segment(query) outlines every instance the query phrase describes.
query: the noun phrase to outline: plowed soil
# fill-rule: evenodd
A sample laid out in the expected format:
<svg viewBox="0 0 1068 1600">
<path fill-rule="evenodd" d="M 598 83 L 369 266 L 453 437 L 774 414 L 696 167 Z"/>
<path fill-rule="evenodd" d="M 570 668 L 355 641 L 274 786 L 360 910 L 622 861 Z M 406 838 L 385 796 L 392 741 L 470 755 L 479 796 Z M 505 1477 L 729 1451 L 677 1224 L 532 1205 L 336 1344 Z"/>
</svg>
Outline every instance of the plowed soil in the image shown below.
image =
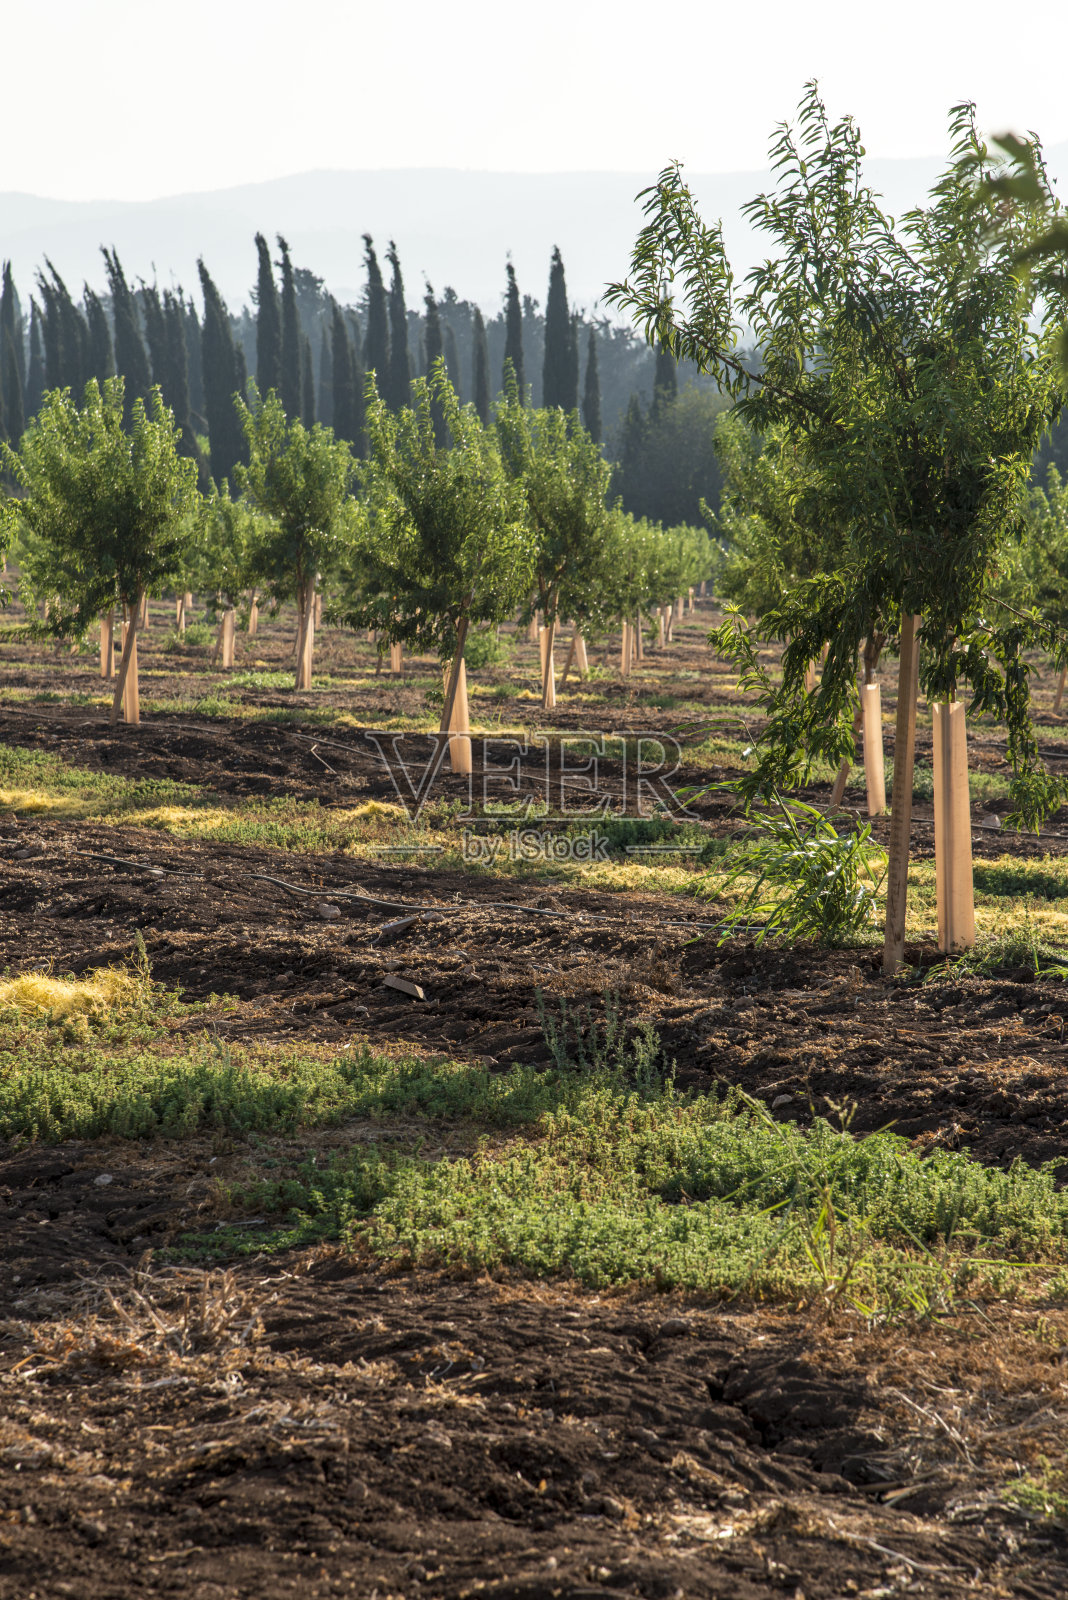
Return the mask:
<svg viewBox="0 0 1068 1600">
<path fill-rule="evenodd" d="M 967 1324 L 881 1336 L 774 1314 L 734 1314 L 664 1300 L 606 1299 L 573 1290 L 420 1277 L 384 1278 L 327 1252 L 267 1274 L 252 1267 L 206 1288 L 210 1303 L 229 1306 L 232 1320 L 200 1353 L 177 1354 L 146 1332 L 145 1294 L 162 1322 L 181 1328 L 183 1299 L 199 1304 L 198 1273 L 143 1276 L 94 1320 L 53 1292 L 17 1301 L 21 1338 L 5 1340 L 0 1492 L 0 1594 L 21 1600 L 59 1595 L 98 1600 L 161 1593 L 203 1596 L 349 1595 L 532 1600 L 697 1597 L 1016 1596 L 1057 1600 L 1068 1584 L 1068 1540 L 1031 1527 L 992 1492 L 1023 1447 L 1057 1448 L 1057 1403 L 1063 1404 L 1063 1348 L 1038 1348 L 1003 1315 L 996 1329 L 1002 1371 L 992 1385 L 984 1336 Z M 263 1335 L 244 1332 L 258 1313 Z"/>
<path fill-rule="evenodd" d="M 820 1323 L 779 1311 L 731 1312 L 662 1298 L 597 1297 L 570 1287 L 396 1275 L 331 1250 L 237 1268 L 229 1281 L 187 1269 L 138 1269 L 142 1256 L 211 1217 L 213 1179 L 238 1157 L 196 1139 L 157 1145 L 108 1142 L 0 1151 L 0 1597 L 281 1594 L 594 1600 L 603 1597 L 1057 1596 L 1068 1592 L 1068 1549 L 1063 1534 L 1007 1508 L 994 1490 L 1023 1466 L 1063 1455 L 1067 1330 L 1051 1312 L 1038 1339 L 1010 1309 L 937 1327 L 872 1333 L 850 1318 Z M 509 1064 L 547 1060 L 538 1005 L 601 1008 L 612 993 L 630 1024 L 653 1023 L 685 1089 L 738 1084 L 784 1119 L 851 1116 L 857 1133 L 892 1124 L 920 1149 L 941 1145 L 997 1164 L 1066 1160 L 1065 985 L 1024 972 L 917 988 L 884 982 L 875 953 L 718 946 L 699 903 L 656 893 L 616 894 L 430 867 L 177 840 L 156 830 L 29 817 L 0 818 L 0 966 L 81 972 L 129 954 L 140 929 L 157 979 L 196 1000 L 227 993 L 235 1003 L 210 1023 L 222 1037 L 327 1044 L 367 1037 L 375 1046 Z M 99 707 L 13 703 L 0 710 L 0 740 L 124 776 L 176 778 L 230 796 L 285 796 L 333 805 L 396 797 L 374 749 L 352 728 L 327 732 L 234 719 L 149 714 L 140 729 L 110 729 Z M 553 714 L 552 725 L 677 730 L 678 720 L 619 687 L 617 706 Z M 92 672 L 25 650 L 2 681 L 38 692 L 95 691 Z M 376 687 L 306 698 L 360 715 L 421 707 L 422 690 Z M 677 661 L 708 673 L 704 616 L 682 628 Z M 729 798 L 709 796 L 697 812 L 711 835 L 737 829 Z M 1037 842 L 1011 838 L 1019 854 L 1068 849 L 1063 817 Z M 686 697 L 737 707 L 724 678 L 710 673 Z M 269 629 L 255 650 L 272 669 L 286 662 L 286 637 Z M 354 670 L 355 646 L 325 635 L 331 670 Z M 241 698 L 260 707 L 301 705 L 300 696 L 250 689 Z M 931 853 L 930 808 L 917 804 L 914 852 Z M 976 858 L 1005 851 L 1004 839 L 975 831 Z M 190 693 L 188 677 L 152 680 L 152 694 Z M 1001 752 L 994 734 L 974 748 L 996 770 Z M 603 791 L 619 794 L 622 776 L 607 764 Z M 412 907 L 420 919 L 398 932 L 385 928 Z M 398 977 L 420 987 L 422 1000 L 387 985 Z M 694 764 L 681 781 L 723 776 Z"/>
</svg>

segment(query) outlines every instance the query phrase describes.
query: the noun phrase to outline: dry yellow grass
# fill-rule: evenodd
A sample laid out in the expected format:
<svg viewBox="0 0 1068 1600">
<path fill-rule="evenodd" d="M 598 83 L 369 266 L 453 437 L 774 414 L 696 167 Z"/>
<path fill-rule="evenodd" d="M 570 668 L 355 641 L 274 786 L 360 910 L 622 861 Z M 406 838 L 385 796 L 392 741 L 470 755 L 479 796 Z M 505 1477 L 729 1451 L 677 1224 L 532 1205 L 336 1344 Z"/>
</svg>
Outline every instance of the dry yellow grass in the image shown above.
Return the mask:
<svg viewBox="0 0 1068 1600">
<path fill-rule="evenodd" d="M 26 1015 L 49 1015 L 57 1020 L 120 1008 L 134 999 L 141 982 L 139 975 L 130 971 L 109 967 L 95 972 L 91 977 L 77 980 L 59 979 L 45 973 L 26 973 L 0 982 L 0 1011 L 14 1009 Z"/>
</svg>

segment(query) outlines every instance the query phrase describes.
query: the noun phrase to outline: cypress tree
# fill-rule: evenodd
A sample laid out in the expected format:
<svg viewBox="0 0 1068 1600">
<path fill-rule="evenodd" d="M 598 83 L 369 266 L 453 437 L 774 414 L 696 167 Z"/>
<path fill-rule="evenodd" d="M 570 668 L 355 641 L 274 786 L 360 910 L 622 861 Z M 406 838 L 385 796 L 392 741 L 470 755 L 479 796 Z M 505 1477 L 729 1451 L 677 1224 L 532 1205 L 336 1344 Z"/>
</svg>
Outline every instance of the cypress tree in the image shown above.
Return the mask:
<svg viewBox="0 0 1068 1600">
<path fill-rule="evenodd" d="M 160 294 L 156 285 L 148 286 L 142 282 L 141 301 L 146 338 L 153 382 L 161 387 L 165 403 L 173 408 L 169 368 L 169 345 Z"/>
<path fill-rule="evenodd" d="M 455 334 L 451 321 L 446 320 L 443 324 L 443 351 L 449 378 L 458 399 L 462 400 L 461 387 L 461 375 L 459 351 Z"/>
<path fill-rule="evenodd" d="M 192 411 L 189 378 L 189 367 L 184 324 L 184 311 L 181 294 L 166 290 L 163 297 L 163 314 L 166 351 L 166 364 L 170 389 L 169 403 L 175 412 L 176 419 L 183 430 L 192 430 Z"/>
<path fill-rule="evenodd" d="M 334 433 L 354 444 L 354 378 L 351 348 L 344 315 L 335 301 L 332 308 L 331 333 L 332 404 Z"/>
<path fill-rule="evenodd" d="M 308 429 L 315 424 L 315 388 L 314 367 L 310 339 L 305 335 L 301 336 L 301 419 Z"/>
<path fill-rule="evenodd" d="M 655 366 L 651 416 L 656 417 L 668 405 L 676 399 L 678 390 L 676 359 L 662 342 L 658 345 Z"/>
<path fill-rule="evenodd" d="M 203 379 L 202 346 L 201 327 L 194 302 L 191 298 L 183 303 L 183 319 L 187 360 L 191 416 L 198 425 L 198 431 L 206 433 L 205 403 Z"/>
<path fill-rule="evenodd" d="M 577 406 L 577 371 L 575 375 L 575 393 L 572 397 L 572 330 L 568 307 L 564 267 L 559 247 L 554 247 L 551 263 L 548 296 L 546 307 L 542 403 L 545 408 L 559 407 L 568 412 Z"/>
<path fill-rule="evenodd" d="M 209 494 L 211 487 L 211 476 L 208 462 L 199 444 L 191 406 L 188 355 L 185 333 L 185 310 L 182 293 L 165 290 L 163 298 L 163 317 L 166 346 L 167 397 L 181 431 L 178 448 L 180 454 L 197 462 L 198 488 L 201 494 Z"/>
<path fill-rule="evenodd" d="M 375 373 L 380 394 L 384 394 L 389 372 L 389 316 L 387 295 L 370 234 L 364 234 L 365 261 L 367 272 L 367 322 L 364 359 L 366 371 Z"/>
<path fill-rule="evenodd" d="M 44 387 L 48 390 L 70 386 L 75 396 L 80 397 L 86 382 L 92 374 L 88 367 L 88 329 L 64 282 L 47 256 L 44 261 L 49 274 L 38 273 L 38 287 L 44 305 L 43 332 L 45 359 Z"/>
<path fill-rule="evenodd" d="M 642 504 L 645 447 L 647 424 L 637 394 L 632 394 L 624 420 L 621 437 L 620 488 L 625 507 L 633 511 L 637 504 Z"/>
<path fill-rule="evenodd" d="M 88 329 L 88 357 L 91 376 L 96 377 L 100 384 L 116 374 L 111 331 L 103 301 L 85 284 L 83 295 Z"/>
<path fill-rule="evenodd" d="M 582 413 L 584 425 L 591 438 L 599 445 L 602 441 L 602 421 L 599 370 L 596 337 L 592 324 L 588 329 L 587 351 Z"/>
<path fill-rule="evenodd" d="M 147 401 L 152 382 L 148 358 L 140 332 L 136 303 L 127 282 L 116 251 L 102 247 L 111 296 L 114 328 L 114 348 L 116 371 L 124 380 L 124 405 L 126 424 L 130 423 L 134 400 L 140 398 Z"/>
<path fill-rule="evenodd" d="M 25 410 L 28 417 L 35 416 L 40 406 L 44 390 L 44 360 L 41 333 L 41 315 L 35 298 L 31 298 L 30 331 L 30 354 L 26 390 L 24 398 Z"/>
<path fill-rule="evenodd" d="M 359 319 L 351 312 L 346 318 L 351 353 L 353 398 L 352 409 L 352 444 L 354 453 L 362 458 L 366 455 L 367 445 L 365 426 L 367 376 L 364 369 Z"/>
<path fill-rule="evenodd" d="M 204 300 L 204 316 L 201 338 L 201 346 L 205 409 L 210 447 L 212 476 L 218 481 L 225 477 L 231 480 L 235 463 L 245 458 L 245 443 L 235 404 L 235 396 L 243 395 L 245 384 L 245 365 L 243 353 L 235 343 L 231 321 L 225 305 L 203 261 L 199 258 L 198 267 Z"/>
<path fill-rule="evenodd" d="M 521 403 L 525 397 L 525 381 L 522 340 L 522 311 L 514 267 L 510 261 L 506 267 L 507 275 L 506 305 L 505 312 L 506 336 L 504 360 L 505 370 L 502 387 L 507 389 L 507 365 L 511 362 Z"/>
<path fill-rule="evenodd" d="M 21 394 L 25 393 L 27 377 L 23 336 L 23 319 L 17 291 L 13 279 L 10 262 L 5 262 L 0 293 L 0 325 L 8 329 L 11 335 L 14 349 L 15 369 L 17 373 Z"/>
<path fill-rule="evenodd" d="M 325 317 L 321 323 L 320 338 L 318 399 L 318 415 L 321 423 L 332 427 L 334 422 L 333 401 L 333 380 L 331 343 L 332 323 L 329 329 Z"/>
<path fill-rule="evenodd" d="M 22 346 L 21 318 L 17 314 L 16 295 L 10 265 L 8 261 L 4 264 L 2 288 L 0 292 L 0 431 L 15 446 L 19 445 L 25 426 L 24 395 L 24 366 L 20 358 Z"/>
<path fill-rule="evenodd" d="M 568 404 L 566 408 L 569 414 L 578 410 L 579 404 L 579 382 L 580 360 L 579 350 L 581 319 L 578 311 L 573 311 L 570 318 L 567 378 L 567 392 Z"/>
<path fill-rule="evenodd" d="M 444 351 L 441 323 L 437 305 L 432 287 L 428 280 L 424 300 L 426 319 L 426 358 L 427 374 L 433 375 L 436 364 L 443 359 Z M 431 385 L 431 413 L 436 444 L 443 449 L 447 441 L 447 431 L 442 406 L 435 387 Z"/>
<path fill-rule="evenodd" d="M 472 373 L 473 401 L 477 414 L 484 425 L 488 423 L 490 403 L 488 347 L 484 322 L 480 308 L 476 307 L 473 318 L 472 353 Z"/>
<path fill-rule="evenodd" d="M 260 232 L 254 236 L 258 260 L 256 300 L 257 308 L 256 335 L 256 379 L 261 395 L 265 396 L 273 389 L 281 394 L 282 378 L 282 313 L 266 239 Z"/>
<path fill-rule="evenodd" d="M 387 384 L 383 397 L 395 412 L 407 405 L 410 397 L 411 367 L 408 344 L 407 319 L 403 278 L 395 243 L 392 239 L 386 256 L 392 270 L 389 297 L 390 353 Z"/>
<path fill-rule="evenodd" d="M 277 239 L 281 255 L 282 288 L 281 293 L 281 380 L 280 397 L 287 417 L 292 420 L 300 416 L 302 396 L 300 329 L 293 270 L 288 245 L 280 234 Z"/>
</svg>

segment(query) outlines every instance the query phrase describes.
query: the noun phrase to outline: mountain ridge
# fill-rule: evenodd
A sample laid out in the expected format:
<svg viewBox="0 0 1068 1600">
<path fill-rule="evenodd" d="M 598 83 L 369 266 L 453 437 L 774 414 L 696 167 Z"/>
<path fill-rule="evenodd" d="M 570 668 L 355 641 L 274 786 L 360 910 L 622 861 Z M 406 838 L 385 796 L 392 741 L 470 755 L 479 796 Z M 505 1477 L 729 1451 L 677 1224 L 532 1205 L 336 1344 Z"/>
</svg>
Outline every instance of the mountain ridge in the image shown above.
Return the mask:
<svg viewBox="0 0 1068 1600">
<path fill-rule="evenodd" d="M 217 190 L 193 191 L 146 201 L 99 200 L 67 201 L 13 191 L 0 194 L 0 259 L 9 260 L 24 299 L 46 255 L 76 294 L 85 280 L 98 289 L 104 280 L 100 245 L 116 246 L 129 276 L 195 288 L 197 256 L 201 254 L 233 312 L 248 302 L 255 274 L 254 233 L 285 234 L 296 264 L 317 273 L 341 301 L 355 300 L 363 284 L 363 233 L 371 233 L 381 256 L 389 239 L 396 239 L 410 305 L 421 301 L 425 273 L 439 295 L 446 285 L 495 314 L 503 293 L 506 259 L 513 259 L 522 292 L 543 301 L 552 247 L 561 246 L 572 302 L 591 311 L 609 280 L 624 276 L 641 218 L 635 195 L 656 180 L 656 172 L 507 173 L 473 169 L 423 167 L 357 170 L 322 168 Z M 741 205 L 772 182 L 769 170 L 686 174 L 706 218 L 722 217 L 728 252 L 741 277 L 763 256 L 760 237 L 740 215 Z M 865 164 L 869 180 L 893 215 L 919 202 L 942 167 L 943 158 L 872 159 Z M 1068 189 L 1068 140 L 1046 151 L 1051 173 Z"/>
</svg>

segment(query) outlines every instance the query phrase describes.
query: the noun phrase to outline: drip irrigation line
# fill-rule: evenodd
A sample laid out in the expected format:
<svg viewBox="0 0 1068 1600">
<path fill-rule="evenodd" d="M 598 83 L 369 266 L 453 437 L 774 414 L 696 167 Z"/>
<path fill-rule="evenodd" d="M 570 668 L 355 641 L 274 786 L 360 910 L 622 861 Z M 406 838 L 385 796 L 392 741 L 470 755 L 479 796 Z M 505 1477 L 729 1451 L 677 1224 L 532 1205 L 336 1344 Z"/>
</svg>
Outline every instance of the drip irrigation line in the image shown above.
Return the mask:
<svg viewBox="0 0 1068 1600">
<path fill-rule="evenodd" d="M 161 866 L 157 864 L 133 861 L 105 854 L 75 850 L 73 854 L 84 859 L 96 861 L 133 872 L 147 872 L 157 874 L 188 875 L 180 868 Z"/>
</svg>

